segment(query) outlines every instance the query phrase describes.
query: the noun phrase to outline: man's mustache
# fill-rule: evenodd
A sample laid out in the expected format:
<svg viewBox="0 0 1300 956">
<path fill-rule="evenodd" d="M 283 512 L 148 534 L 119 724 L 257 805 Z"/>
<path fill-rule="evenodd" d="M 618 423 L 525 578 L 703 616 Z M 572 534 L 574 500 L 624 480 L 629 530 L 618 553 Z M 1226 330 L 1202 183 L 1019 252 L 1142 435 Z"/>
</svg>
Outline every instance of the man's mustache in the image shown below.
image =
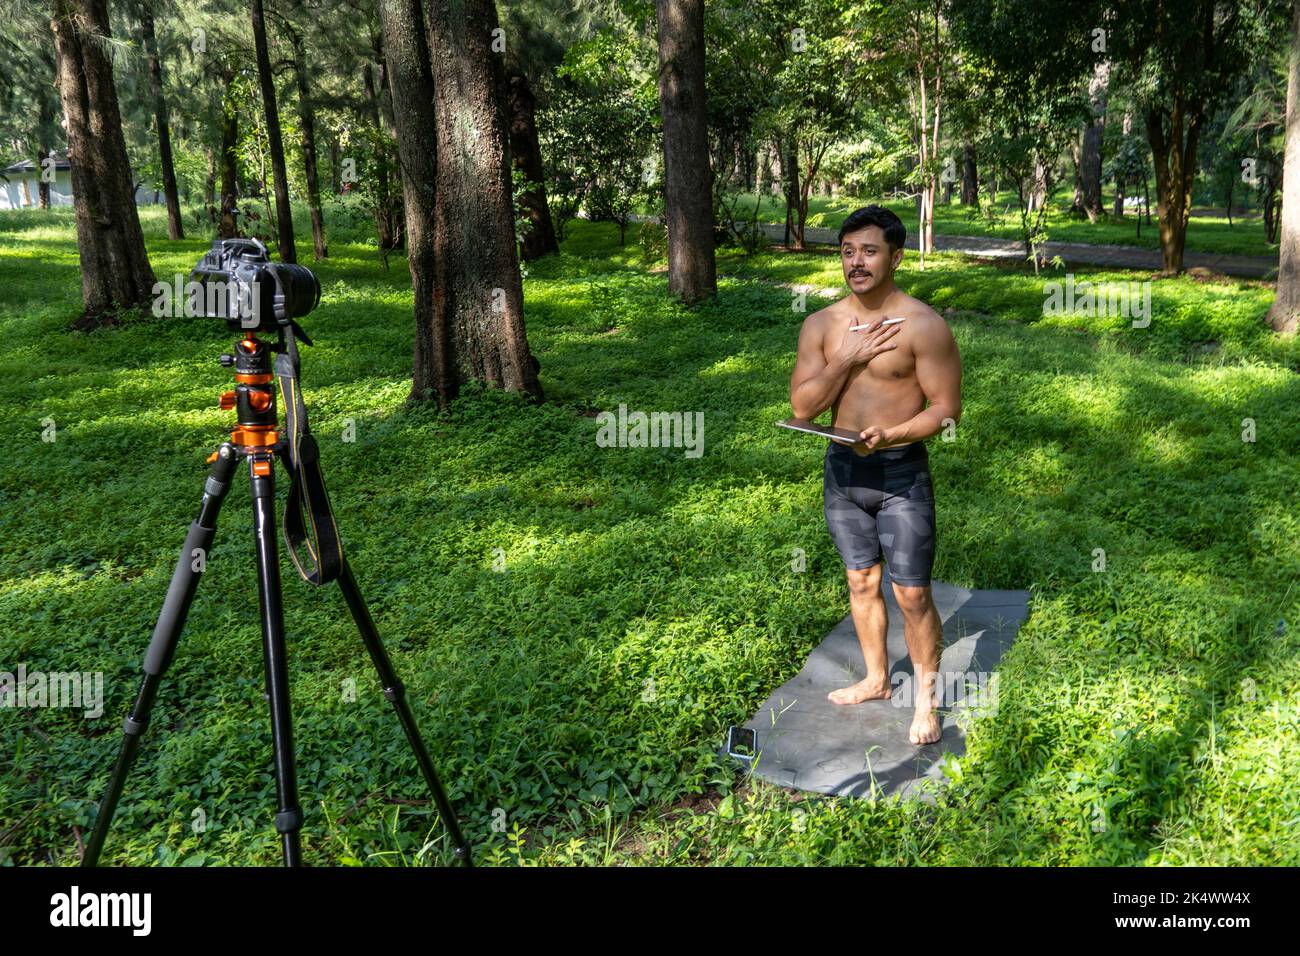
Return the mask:
<svg viewBox="0 0 1300 956">
<path fill-rule="evenodd" d="M 851 271 L 849 274 L 850 277 L 858 276 L 865 277 L 870 277 L 873 275 L 871 273 L 863 271 Z"/>
</svg>

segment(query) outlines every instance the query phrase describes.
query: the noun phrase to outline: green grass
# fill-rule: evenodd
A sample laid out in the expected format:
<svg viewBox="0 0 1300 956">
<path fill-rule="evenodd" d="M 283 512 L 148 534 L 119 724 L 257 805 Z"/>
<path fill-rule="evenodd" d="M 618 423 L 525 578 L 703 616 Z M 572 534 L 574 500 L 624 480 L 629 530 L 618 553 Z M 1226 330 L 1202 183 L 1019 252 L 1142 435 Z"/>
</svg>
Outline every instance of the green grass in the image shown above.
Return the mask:
<svg viewBox="0 0 1300 956">
<path fill-rule="evenodd" d="M 1119 221 L 1108 213 L 1095 224 L 1069 214 L 1069 190 L 1058 190 L 1053 196 L 1044 226 L 1050 241 L 1121 245 L 1160 249 L 1153 202 L 1151 224 L 1143 219 L 1139 237 L 1136 213 L 1130 211 Z M 1225 218 L 1195 212 L 1190 218 L 1186 243 L 1187 252 L 1277 256 L 1278 243 L 1267 243 L 1261 217 L 1257 212 L 1234 217 L 1231 226 Z M 980 236 L 1022 240 L 1017 200 L 1013 192 L 1001 191 L 995 204 L 990 204 L 986 193 L 981 193 L 981 211 L 956 202 L 936 206 L 934 228 L 937 235 Z M 877 198 L 811 196 L 807 226 L 837 228 L 848 213 L 869 202 L 880 202 Z M 915 235 L 919 225 L 914 201 L 888 201 L 882 202 L 902 219 L 910 235 Z M 760 212 L 761 221 L 785 223 L 785 204 L 781 196 L 764 196 Z M 756 195 L 742 195 L 738 214 L 752 215 Z M 1104 209 L 1113 209 L 1113 194 L 1105 197 Z"/>
<path fill-rule="evenodd" d="M 848 610 L 843 573 L 821 517 L 819 444 L 771 427 L 788 413 L 788 379 L 801 318 L 784 283 L 839 286 L 838 261 L 827 255 L 720 255 L 718 300 L 691 312 L 669 301 L 665 283 L 611 227 L 577 222 L 562 254 L 531 265 L 526 287 L 528 330 L 549 401 L 534 407 L 506 394 L 471 390 L 447 414 L 406 406 L 413 339 L 409 277 L 399 257 L 385 273 L 371 249 L 332 238 L 321 305 L 305 322 L 318 344 L 304 353 L 304 387 L 348 553 L 478 857 L 486 863 L 1295 864 L 1300 799 L 1299 526 L 1293 482 L 1300 464 L 1300 349 L 1263 329 L 1271 289 L 1259 283 L 1157 282 L 1149 329 L 1112 319 L 1044 319 L 1042 279 L 940 255 L 919 275 L 905 259 L 903 285 L 947 312 L 963 354 L 965 410 L 955 442 L 930 442 L 941 529 L 935 577 L 965 587 L 1032 589 L 1031 615 L 1001 666 L 999 710 L 969 727 L 968 748 L 936 806 L 825 799 L 747 782 L 713 756 L 725 727 L 743 720 Z M 11 863 L 71 864 L 109 772 L 151 629 L 206 473 L 203 460 L 230 423 L 215 401 L 230 379 L 215 359 L 231 339 L 218 322 L 142 321 L 88 335 L 63 331 L 80 306 L 75 240 L 66 216 L 0 215 L 0 439 L 0 669 L 104 671 L 107 702 L 99 720 L 61 710 L 0 708 L 0 857 Z M 206 575 L 105 852 L 105 863 L 273 864 L 278 861 L 246 484 L 227 501 Z M 419 776 L 335 589 L 310 589 L 283 562 L 306 860 L 314 864 L 446 862 L 449 852 Z M 706 451 L 597 448 L 594 410 L 703 411 Z M 206 241 L 166 242 L 159 209 L 144 213 L 156 273 L 188 271 Z M 807 571 L 791 571 L 793 548 L 807 551 Z M 1257 423 L 1254 443 L 1241 441 L 1243 418 Z M 42 442 L 43 419 L 54 419 L 57 440 Z"/>
</svg>

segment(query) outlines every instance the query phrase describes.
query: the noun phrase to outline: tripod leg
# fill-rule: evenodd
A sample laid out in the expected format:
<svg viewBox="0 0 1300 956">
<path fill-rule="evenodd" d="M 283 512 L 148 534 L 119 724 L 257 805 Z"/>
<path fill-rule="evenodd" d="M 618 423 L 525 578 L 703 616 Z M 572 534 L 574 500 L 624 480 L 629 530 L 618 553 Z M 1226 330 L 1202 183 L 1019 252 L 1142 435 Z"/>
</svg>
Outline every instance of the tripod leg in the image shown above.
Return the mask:
<svg viewBox="0 0 1300 956">
<path fill-rule="evenodd" d="M 281 587 L 275 527 L 275 501 L 273 464 L 270 455 L 253 455 L 249 460 L 251 490 L 253 505 L 260 607 L 267 692 L 269 698 L 277 796 L 276 828 L 281 836 L 285 866 L 299 866 L 301 862 L 300 834 L 302 814 L 298 801 Z"/>
<path fill-rule="evenodd" d="M 346 601 L 359 630 L 380 680 L 384 695 L 394 706 L 406 736 L 433 796 L 440 815 L 451 837 L 454 848 L 454 856 L 468 866 L 472 865 L 469 845 L 464 838 L 449 800 L 442 787 L 405 696 L 405 689 L 395 672 L 347 561 L 343 557 L 338 580 Z"/>
<path fill-rule="evenodd" d="M 208 477 L 198 516 L 189 529 L 164 601 L 144 662 L 144 678 L 137 697 L 124 723 L 124 738 L 114 770 L 100 805 L 91 837 L 86 847 L 82 866 L 96 866 L 126 779 L 135 757 L 140 738 L 147 726 L 160 682 L 172 659 L 202 573 L 197 567 L 204 566 L 215 534 L 217 517 L 228 489 L 237 460 L 236 446 L 227 442 L 220 446 Z"/>
</svg>

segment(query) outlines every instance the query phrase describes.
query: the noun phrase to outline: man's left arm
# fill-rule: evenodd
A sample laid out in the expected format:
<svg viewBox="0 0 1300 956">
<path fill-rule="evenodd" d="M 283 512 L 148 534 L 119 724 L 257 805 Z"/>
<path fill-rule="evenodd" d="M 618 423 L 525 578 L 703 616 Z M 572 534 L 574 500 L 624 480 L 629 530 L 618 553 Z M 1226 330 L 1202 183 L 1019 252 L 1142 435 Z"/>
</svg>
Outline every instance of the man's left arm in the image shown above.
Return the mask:
<svg viewBox="0 0 1300 956">
<path fill-rule="evenodd" d="M 870 426 L 860 434 L 864 446 L 875 450 L 907 444 L 926 439 L 940 432 L 949 419 L 954 424 L 961 418 L 961 364 L 956 342 L 946 322 L 936 315 L 926 332 L 914 345 L 915 371 L 918 382 L 929 406 L 907 421 L 888 427 Z"/>
</svg>

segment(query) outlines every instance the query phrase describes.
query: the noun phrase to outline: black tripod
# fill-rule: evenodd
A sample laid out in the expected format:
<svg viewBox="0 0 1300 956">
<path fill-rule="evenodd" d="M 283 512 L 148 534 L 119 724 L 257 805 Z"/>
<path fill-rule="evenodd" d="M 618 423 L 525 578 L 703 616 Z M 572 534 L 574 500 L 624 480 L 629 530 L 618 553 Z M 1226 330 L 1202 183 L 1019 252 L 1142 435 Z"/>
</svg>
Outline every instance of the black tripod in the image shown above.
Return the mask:
<svg viewBox="0 0 1300 956">
<path fill-rule="evenodd" d="M 395 672 L 339 544 L 297 384 L 297 355 L 292 329 L 281 327 L 279 342 L 274 347 L 250 334 L 236 345 L 235 356 L 221 355 L 223 366 L 235 366 L 236 390 L 222 395 L 221 407 L 237 409 L 237 427 L 213 455 L 198 516 L 190 526 L 144 661 L 144 679 L 134 704 L 125 720 L 123 743 L 83 858 L 83 866 L 95 866 L 165 672 L 172 659 L 215 534 L 218 515 L 239 460 L 247 459 L 251 487 L 267 697 L 270 707 L 277 798 L 276 829 L 281 835 L 285 865 L 301 865 L 300 830 L 303 818 L 298 799 L 274 508 L 275 494 L 273 466 L 277 453 L 286 458 L 293 480 L 285 526 L 290 555 L 304 578 L 318 584 L 336 578 L 378 675 L 384 696 L 392 703 L 452 841 L 455 858 L 471 866 L 470 849 L 461 832 Z M 274 364 L 286 405 L 287 437 L 279 437 L 270 352 L 281 352 Z M 295 551 L 295 544 L 305 544 L 316 566 L 312 572 L 305 571 Z M 306 537 L 301 515 L 305 504 L 316 536 L 316 546 Z"/>
</svg>

